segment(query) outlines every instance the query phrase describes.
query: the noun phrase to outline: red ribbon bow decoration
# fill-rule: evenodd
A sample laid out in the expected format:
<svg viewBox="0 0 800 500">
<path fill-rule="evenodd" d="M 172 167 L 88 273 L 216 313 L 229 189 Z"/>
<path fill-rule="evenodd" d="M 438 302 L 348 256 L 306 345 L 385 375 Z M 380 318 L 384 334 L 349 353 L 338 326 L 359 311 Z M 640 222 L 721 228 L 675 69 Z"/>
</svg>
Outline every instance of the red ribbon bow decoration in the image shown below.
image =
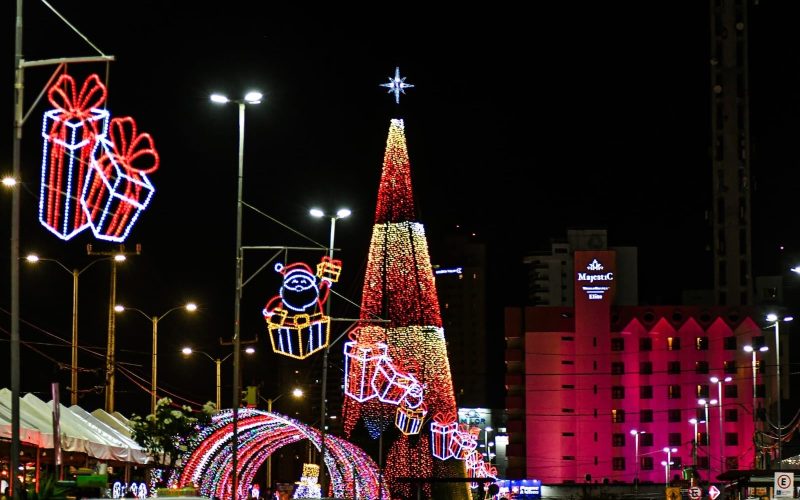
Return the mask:
<svg viewBox="0 0 800 500">
<path fill-rule="evenodd" d="M 134 120 L 130 117 L 112 119 L 109 128 L 108 141 L 104 142 L 104 152 L 96 162 L 94 179 L 90 189 L 86 193 L 85 202 L 96 231 L 111 237 L 118 237 L 123 234 L 132 215 L 142 208 L 138 206 L 143 186 L 141 177 L 158 169 L 160 160 L 151 136 L 146 133 L 139 134 Z M 122 183 L 125 190 L 121 193 L 108 193 L 103 178 L 110 179 L 121 173 L 130 178 Z M 123 203 L 115 204 L 108 204 L 108 196 L 120 197 Z M 116 207 L 112 212 L 104 215 L 103 211 L 112 205 Z M 124 172 L 116 172 L 115 167 L 121 168 Z"/>
<path fill-rule="evenodd" d="M 73 78 L 67 74 L 62 74 L 55 83 L 48 89 L 48 99 L 55 108 L 61 110 L 65 113 L 64 121 L 73 118 L 84 120 L 90 117 L 92 109 L 97 108 L 106 101 L 107 91 L 97 74 L 93 74 L 85 80 L 79 92 L 77 92 L 76 84 Z"/>
</svg>

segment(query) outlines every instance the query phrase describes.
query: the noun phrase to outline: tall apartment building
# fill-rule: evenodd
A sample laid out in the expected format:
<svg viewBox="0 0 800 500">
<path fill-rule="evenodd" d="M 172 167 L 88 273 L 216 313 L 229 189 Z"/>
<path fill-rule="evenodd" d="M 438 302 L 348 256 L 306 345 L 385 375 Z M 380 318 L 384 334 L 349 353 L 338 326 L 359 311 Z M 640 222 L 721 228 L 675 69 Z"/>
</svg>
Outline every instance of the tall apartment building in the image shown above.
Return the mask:
<svg viewBox="0 0 800 500">
<path fill-rule="evenodd" d="M 713 478 L 725 470 L 751 467 L 754 460 L 753 434 L 759 419 L 753 420 L 753 407 L 762 407 L 766 374 L 761 352 L 754 377 L 751 356 L 743 346 L 768 344 L 752 310 L 746 307 L 614 306 L 614 296 L 623 273 L 616 267 L 617 253 L 611 250 L 574 251 L 572 282 L 575 306 L 507 308 L 505 313 L 508 456 L 507 478 L 538 478 L 545 484 L 582 483 L 587 479 L 629 482 L 664 482 L 664 447 L 677 450 L 671 453 L 672 475 L 695 461 L 702 479 Z M 697 404 L 700 398 L 722 400 L 707 407 Z M 690 419 L 701 421 L 696 431 Z M 711 382 L 711 376 L 718 376 L 722 383 Z M 641 432 L 636 439 L 630 432 Z"/>
</svg>

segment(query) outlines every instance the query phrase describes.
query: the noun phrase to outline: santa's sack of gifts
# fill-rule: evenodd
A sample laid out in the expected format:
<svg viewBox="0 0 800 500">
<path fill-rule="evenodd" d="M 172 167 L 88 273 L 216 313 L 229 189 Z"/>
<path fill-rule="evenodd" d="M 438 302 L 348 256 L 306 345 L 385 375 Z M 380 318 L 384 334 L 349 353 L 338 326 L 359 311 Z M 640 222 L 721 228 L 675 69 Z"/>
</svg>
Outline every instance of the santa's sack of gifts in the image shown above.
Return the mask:
<svg viewBox="0 0 800 500">
<path fill-rule="evenodd" d="M 274 352 L 298 359 L 304 359 L 327 346 L 329 342 L 329 336 L 330 318 L 319 313 L 311 315 L 301 314 L 287 317 L 282 324 L 272 322 L 272 316 L 268 322 L 268 329 Z"/>
<path fill-rule="evenodd" d="M 432 453 L 435 457 L 445 461 L 453 456 L 450 445 L 454 434 L 457 430 L 458 425 L 455 419 L 455 415 L 451 415 L 435 414 L 430 425 Z"/>
<path fill-rule="evenodd" d="M 39 219 L 42 225 L 62 239 L 69 239 L 89 226 L 89 221 L 80 204 L 80 198 L 90 166 L 92 155 L 98 139 L 106 134 L 109 112 L 98 107 L 106 100 L 106 90 L 96 75 L 92 75 L 84 83 L 79 93 L 71 76 L 63 74 L 48 91 L 48 99 L 54 108 L 44 114 L 42 129 L 43 145 L 39 200 Z"/>
<path fill-rule="evenodd" d="M 154 188 L 147 175 L 159 167 L 159 157 L 153 145 L 153 141 L 149 134 L 139 134 L 132 118 L 112 118 L 107 136 L 98 140 L 89 173 L 86 179 L 81 199 L 83 209 L 89 219 L 95 237 L 104 240 L 118 242 L 124 241 L 143 210 L 148 206 L 154 192 Z"/>
<path fill-rule="evenodd" d="M 377 393 L 378 397 L 382 402 L 397 405 L 404 399 L 414 387 L 420 385 L 416 378 L 410 374 L 405 374 L 398 371 L 391 360 L 387 357 L 379 361 L 371 383 L 373 390 Z"/>
<path fill-rule="evenodd" d="M 342 261 L 338 259 L 333 259 L 328 256 L 323 256 L 322 261 L 316 265 L 316 276 L 321 279 L 334 283 L 338 282 L 342 268 Z"/>
<path fill-rule="evenodd" d="M 375 342 L 369 343 L 352 340 L 345 343 L 344 348 L 345 372 L 345 394 L 359 402 L 363 402 L 373 398 L 378 395 L 371 383 L 377 369 L 380 360 L 387 358 L 387 352 L 388 346 L 382 342 Z"/>
<path fill-rule="evenodd" d="M 423 404 L 418 408 L 408 408 L 401 404 L 396 411 L 395 425 L 404 435 L 415 435 L 419 433 L 424 419 L 427 414 L 427 407 Z"/>
<path fill-rule="evenodd" d="M 477 441 L 469 431 L 466 425 L 461 424 L 453 434 L 450 444 L 450 451 L 455 458 L 461 459 L 465 459 L 468 454 L 477 448 Z"/>
</svg>

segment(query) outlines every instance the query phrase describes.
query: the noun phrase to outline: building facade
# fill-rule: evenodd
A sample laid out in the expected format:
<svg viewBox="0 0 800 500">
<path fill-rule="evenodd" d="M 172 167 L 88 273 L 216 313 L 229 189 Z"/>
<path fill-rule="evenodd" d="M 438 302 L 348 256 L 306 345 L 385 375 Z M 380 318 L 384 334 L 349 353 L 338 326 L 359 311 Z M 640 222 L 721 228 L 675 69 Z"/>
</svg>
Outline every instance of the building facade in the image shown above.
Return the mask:
<svg viewBox="0 0 800 500">
<path fill-rule="evenodd" d="M 507 308 L 505 313 L 508 456 L 507 477 L 540 479 L 544 485 L 593 481 L 658 483 L 679 474 L 682 467 L 695 464 L 703 481 L 714 477 L 726 470 L 751 467 L 755 459 L 753 436 L 760 419 L 753 419 L 753 408 L 763 406 L 765 361 L 744 350 L 745 345 L 766 345 L 765 332 L 754 322 L 754 312 L 746 307 L 655 306 L 613 306 L 618 274 L 614 250 L 575 251 L 573 266 L 574 307 L 541 307 Z"/>
</svg>

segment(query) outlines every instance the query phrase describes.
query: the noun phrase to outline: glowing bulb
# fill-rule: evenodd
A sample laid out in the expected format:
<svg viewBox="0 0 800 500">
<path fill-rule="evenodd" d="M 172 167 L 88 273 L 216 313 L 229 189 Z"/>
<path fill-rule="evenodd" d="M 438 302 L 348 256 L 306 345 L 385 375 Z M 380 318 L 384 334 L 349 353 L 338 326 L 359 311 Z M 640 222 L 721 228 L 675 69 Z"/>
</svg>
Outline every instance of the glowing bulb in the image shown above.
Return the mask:
<svg viewBox="0 0 800 500">
<path fill-rule="evenodd" d="M 191 355 L 193 352 L 192 348 L 188 347 L 184 347 L 181 351 L 184 355 Z"/>
</svg>

